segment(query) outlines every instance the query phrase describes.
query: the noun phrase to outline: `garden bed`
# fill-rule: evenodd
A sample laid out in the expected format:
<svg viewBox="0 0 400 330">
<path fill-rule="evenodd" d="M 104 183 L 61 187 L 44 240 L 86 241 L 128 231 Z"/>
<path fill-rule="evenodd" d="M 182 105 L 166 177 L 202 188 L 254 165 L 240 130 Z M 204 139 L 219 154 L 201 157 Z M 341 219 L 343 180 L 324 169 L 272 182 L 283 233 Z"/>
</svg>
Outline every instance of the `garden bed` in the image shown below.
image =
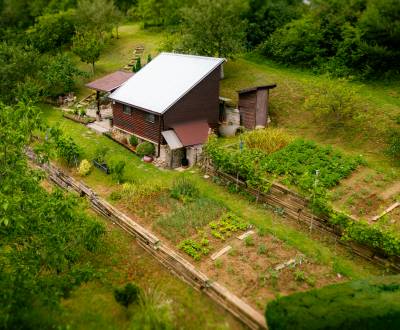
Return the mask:
<svg viewBox="0 0 400 330">
<path fill-rule="evenodd" d="M 107 137 L 117 143 L 122 146 L 126 149 L 136 154 L 136 147 L 133 146 L 127 143 L 122 142 L 114 137 L 111 133 L 107 132 L 102 134 Z"/>
<path fill-rule="evenodd" d="M 70 113 L 66 112 L 63 112 L 63 117 L 67 118 L 76 122 L 86 125 L 90 123 L 92 123 L 96 121 L 96 119 L 89 117 L 86 116 L 84 117 Z"/>
</svg>

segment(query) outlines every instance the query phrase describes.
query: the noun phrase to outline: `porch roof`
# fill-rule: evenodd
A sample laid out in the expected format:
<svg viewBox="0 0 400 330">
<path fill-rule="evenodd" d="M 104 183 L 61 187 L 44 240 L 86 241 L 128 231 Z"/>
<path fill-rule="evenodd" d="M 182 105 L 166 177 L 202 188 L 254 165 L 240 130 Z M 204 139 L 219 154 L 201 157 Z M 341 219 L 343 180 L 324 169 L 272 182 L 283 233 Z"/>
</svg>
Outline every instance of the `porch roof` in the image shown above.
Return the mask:
<svg viewBox="0 0 400 330">
<path fill-rule="evenodd" d="M 102 92 L 111 92 L 118 88 L 130 78 L 133 76 L 133 72 L 117 71 L 115 72 L 110 74 L 102 77 L 87 84 L 85 86 L 91 89 Z"/>
</svg>

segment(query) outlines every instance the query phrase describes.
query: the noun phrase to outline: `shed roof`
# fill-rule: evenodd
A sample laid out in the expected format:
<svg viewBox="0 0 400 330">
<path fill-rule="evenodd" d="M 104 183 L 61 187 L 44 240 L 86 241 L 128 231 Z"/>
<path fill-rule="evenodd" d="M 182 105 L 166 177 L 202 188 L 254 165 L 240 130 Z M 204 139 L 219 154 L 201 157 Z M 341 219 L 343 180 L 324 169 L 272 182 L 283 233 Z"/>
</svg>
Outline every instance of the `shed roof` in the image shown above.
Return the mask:
<svg viewBox="0 0 400 330">
<path fill-rule="evenodd" d="M 237 93 L 242 94 L 242 93 L 246 93 L 259 90 L 260 89 L 271 89 L 276 87 L 278 85 L 274 84 L 270 84 L 268 85 L 264 85 L 251 87 L 243 89 L 237 91 Z"/>
<path fill-rule="evenodd" d="M 119 102 L 137 107 L 141 109 L 160 114 L 165 112 L 180 99 L 192 89 L 210 73 L 226 60 L 218 58 L 179 54 L 171 53 L 161 53 L 132 77 L 122 86 L 111 94 L 110 98 Z"/>
<path fill-rule="evenodd" d="M 130 78 L 133 76 L 133 72 L 117 71 L 115 72 L 110 74 L 102 77 L 87 84 L 86 85 L 88 88 L 103 92 L 109 92 L 113 91 L 119 87 L 124 83 Z"/>
<path fill-rule="evenodd" d="M 197 121 L 185 122 L 173 125 L 172 127 L 184 147 L 189 146 L 201 144 L 205 143 L 207 141 L 209 130 L 209 126 L 206 120 L 199 120 Z"/>
</svg>

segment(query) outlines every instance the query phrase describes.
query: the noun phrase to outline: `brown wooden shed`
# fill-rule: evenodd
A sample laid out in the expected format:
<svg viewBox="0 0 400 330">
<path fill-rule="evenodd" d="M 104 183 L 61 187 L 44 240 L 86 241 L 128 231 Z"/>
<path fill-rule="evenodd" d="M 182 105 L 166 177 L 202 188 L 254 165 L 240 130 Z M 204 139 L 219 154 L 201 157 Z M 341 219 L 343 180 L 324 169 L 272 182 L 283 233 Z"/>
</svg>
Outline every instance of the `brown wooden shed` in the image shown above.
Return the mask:
<svg viewBox="0 0 400 330">
<path fill-rule="evenodd" d="M 275 88 L 277 84 L 272 84 L 268 85 L 265 85 L 248 88 L 237 91 L 239 97 L 238 106 L 240 114 L 241 120 L 241 125 L 248 129 L 254 129 L 260 127 L 264 127 L 268 126 L 269 118 L 268 108 L 269 96 L 269 90 Z"/>
</svg>

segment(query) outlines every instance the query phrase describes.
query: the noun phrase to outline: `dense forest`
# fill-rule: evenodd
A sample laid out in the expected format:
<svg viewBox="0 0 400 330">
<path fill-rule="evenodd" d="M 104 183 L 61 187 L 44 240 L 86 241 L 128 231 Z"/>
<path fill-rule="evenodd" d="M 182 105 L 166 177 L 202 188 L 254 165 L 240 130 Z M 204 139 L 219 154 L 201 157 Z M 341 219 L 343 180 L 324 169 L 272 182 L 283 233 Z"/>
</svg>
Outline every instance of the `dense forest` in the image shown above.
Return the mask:
<svg viewBox="0 0 400 330">
<path fill-rule="evenodd" d="M 169 32 L 160 50 L 173 51 L 233 59 L 243 53 L 252 52 L 282 65 L 307 69 L 315 73 L 357 80 L 398 79 L 400 71 L 400 0 L 162 0 L 0 0 L 0 157 L 0 307 L 0 328 L 13 329 L 54 328 L 54 320 L 47 316 L 50 310 L 54 313 L 61 299 L 68 296 L 74 288 L 96 276 L 90 261 L 105 233 L 105 227 L 86 214 L 80 200 L 55 189 L 46 189 L 42 183 L 43 175 L 28 164 L 25 154 L 26 144 L 32 144 L 42 161 L 47 161 L 61 144 L 64 152 L 79 153 L 74 144 L 55 129 L 47 127 L 40 117 L 40 112 L 36 105 L 75 91 L 78 78 L 92 76 L 96 71 L 96 64 L 106 46 L 118 38 L 118 27 L 128 22 L 139 22 L 143 29 Z M 80 70 L 77 59 L 92 66 L 90 72 Z M 400 137 L 397 133 L 394 154 L 399 154 Z M 33 135 L 34 131 L 45 138 L 38 140 Z"/>
</svg>

